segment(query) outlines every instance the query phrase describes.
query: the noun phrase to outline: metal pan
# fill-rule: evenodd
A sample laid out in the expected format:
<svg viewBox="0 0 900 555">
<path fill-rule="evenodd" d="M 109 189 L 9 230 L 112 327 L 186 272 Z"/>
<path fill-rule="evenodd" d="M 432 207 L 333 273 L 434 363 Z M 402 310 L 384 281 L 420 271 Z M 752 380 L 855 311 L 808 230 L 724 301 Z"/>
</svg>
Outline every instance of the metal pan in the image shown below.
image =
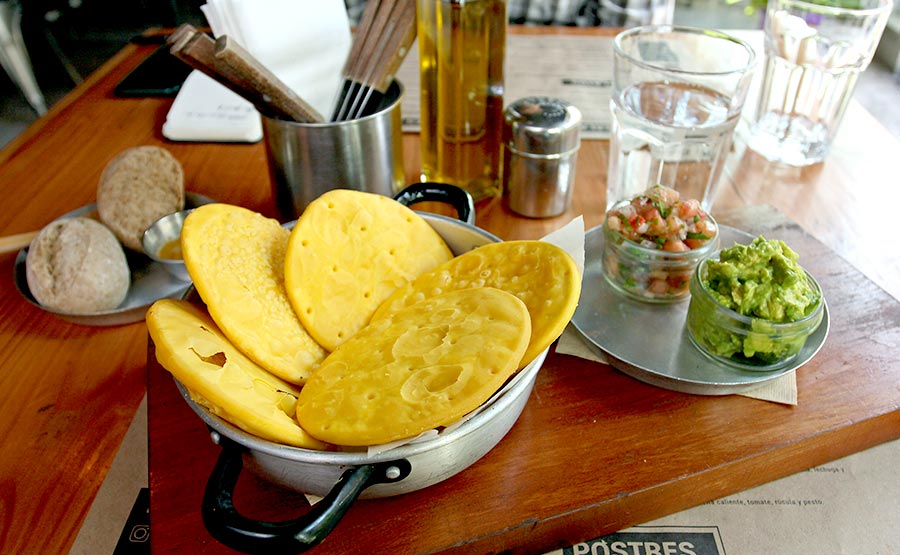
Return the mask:
<svg viewBox="0 0 900 555">
<path fill-rule="evenodd" d="M 418 490 L 440 482 L 464 470 L 492 449 L 514 425 L 527 402 L 539 370 L 547 354 L 546 349 L 511 380 L 473 416 L 433 437 L 369 456 L 367 452 L 327 452 L 291 447 L 258 438 L 227 423 L 193 401 L 183 386 L 176 381 L 185 401 L 210 429 L 213 441 L 223 447 L 206 487 L 202 508 L 204 524 L 214 538 L 231 548 L 250 553 L 298 553 L 318 545 L 338 523 L 357 497 L 386 497 Z M 257 521 L 239 515 L 232 502 L 233 491 L 244 464 L 268 480 L 299 492 L 324 496 L 308 513 L 297 519 L 278 523 Z M 400 192 L 397 197 L 405 204 L 435 200 L 453 203 L 462 221 L 443 216 L 423 213 L 423 217 L 437 230 L 454 253 L 459 254 L 481 245 L 499 241 L 497 237 L 474 226 L 474 209 L 470 197 L 460 189 L 434 184 L 417 184 Z M 199 296 L 192 290 L 186 298 L 199 302 Z"/>
<path fill-rule="evenodd" d="M 17 289 L 28 302 L 45 311 L 55 314 L 63 319 L 77 324 L 95 326 L 114 326 L 143 321 L 147 310 L 154 301 L 164 298 L 181 298 L 188 290 L 191 284 L 174 277 L 160 264 L 152 260 L 144 254 L 125 249 L 126 257 L 131 273 L 131 284 L 125 299 L 118 307 L 110 310 L 86 313 L 74 313 L 49 308 L 41 305 L 32 294 L 28 286 L 26 275 L 26 259 L 29 248 L 23 248 L 17 255 L 14 266 L 14 279 Z M 90 204 L 63 215 L 59 219 L 79 217 L 87 217 L 99 220 L 95 204 Z M 189 192 L 185 196 L 186 209 L 214 202 L 209 197 Z"/>
</svg>

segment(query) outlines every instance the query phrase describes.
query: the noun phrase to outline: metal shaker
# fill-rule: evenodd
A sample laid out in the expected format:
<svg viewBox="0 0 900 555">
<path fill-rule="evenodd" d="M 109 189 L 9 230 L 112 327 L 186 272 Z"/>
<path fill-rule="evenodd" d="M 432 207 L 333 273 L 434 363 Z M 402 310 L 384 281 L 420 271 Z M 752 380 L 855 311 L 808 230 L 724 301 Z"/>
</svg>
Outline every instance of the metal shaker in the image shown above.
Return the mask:
<svg viewBox="0 0 900 555">
<path fill-rule="evenodd" d="M 546 97 L 527 97 L 518 100 L 509 105 L 504 113 L 503 146 L 503 167 L 502 176 L 505 195 L 510 209 L 523 216 L 538 218 L 557 216 L 566 211 L 570 206 L 576 168 L 577 154 L 580 144 L 579 134 L 582 118 L 580 111 L 567 101 Z"/>
</svg>

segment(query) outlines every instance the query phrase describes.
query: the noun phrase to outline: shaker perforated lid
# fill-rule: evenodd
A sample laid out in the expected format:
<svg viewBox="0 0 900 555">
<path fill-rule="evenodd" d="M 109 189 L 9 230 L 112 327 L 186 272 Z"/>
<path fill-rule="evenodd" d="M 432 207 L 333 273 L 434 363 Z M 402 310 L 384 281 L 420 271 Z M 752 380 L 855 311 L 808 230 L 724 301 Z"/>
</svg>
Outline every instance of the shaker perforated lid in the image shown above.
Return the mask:
<svg viewBox="0 0 900 555">
<path fill-rule="evenodd" d="M 504 144 L 514 152 L 536 155 L 549 155 L 566 153 L 579 147 L 579 131 L 582 119 L 581 112 L 573 105 L 563 100 L 540 96 L 521 98 L 508 106 L 504 113 Z"/>
</svg>

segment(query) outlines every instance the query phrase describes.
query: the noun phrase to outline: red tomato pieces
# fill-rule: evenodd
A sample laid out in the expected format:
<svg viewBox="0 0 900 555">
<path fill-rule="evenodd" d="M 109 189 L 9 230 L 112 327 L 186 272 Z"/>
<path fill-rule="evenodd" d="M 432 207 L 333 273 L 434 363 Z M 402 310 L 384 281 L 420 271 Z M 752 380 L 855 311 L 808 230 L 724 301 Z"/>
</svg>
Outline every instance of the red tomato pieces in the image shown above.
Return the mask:
<svg viewBox="0 0 900 555">
<path fill-rule="evenodd" d="M 616 231 L 626 238 L 647 248 L 675 252 L 683 252 L 700 248 L 716 237 L 717 229 L 715 224 L 701 207 L 699 201 L 693 199 L 681 200 L 678 192 L 662 185 L 654 185 L 643 194 L 635 197 L 628 204 L 618 205 L 607 213 L 607 224 L 610 229 Z"/>
</svg>

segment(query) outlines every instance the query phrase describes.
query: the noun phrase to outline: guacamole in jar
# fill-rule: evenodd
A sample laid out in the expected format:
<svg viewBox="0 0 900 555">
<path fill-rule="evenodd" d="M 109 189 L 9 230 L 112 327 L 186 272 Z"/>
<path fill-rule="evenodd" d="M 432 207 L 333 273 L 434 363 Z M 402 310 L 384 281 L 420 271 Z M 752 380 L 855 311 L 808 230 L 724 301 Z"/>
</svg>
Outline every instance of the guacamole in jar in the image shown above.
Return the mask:
<svg viewBox="0 0 900 555">
<path fill-rule="evenodd" d="M 766 319 L 775 322 L 791 322 L 799 320 L 808 315 L 819 300 L 819 295 L 809 284 L 805 271 L 798 263 L 799 256 L 781 240 L 768 240 L 760 236 L 749 245 L 738 244 L 720 251 L 719 260 L 709 260 L 702 282 L 719 304 L 743 315 Z"/>
<path fill-rule="evenodd" d="M 760 235 L 748 245 L 738 244 L 720 251 L 719 256 L 705 261 L 692 286 L 702 287 L 703 292 L 693 293 L 688 315 L 688 327 L 697 345 L 715 357 L 730 358 L 752 366 L 765 366 L 785 361 L 797 353 L 822 319 L 821 292 L 798 262 L 799 256 L 781 240 L 768 240 Z M 730 309 L 745 318 L 738 317 L 722 308 Z"/>
</svg>

